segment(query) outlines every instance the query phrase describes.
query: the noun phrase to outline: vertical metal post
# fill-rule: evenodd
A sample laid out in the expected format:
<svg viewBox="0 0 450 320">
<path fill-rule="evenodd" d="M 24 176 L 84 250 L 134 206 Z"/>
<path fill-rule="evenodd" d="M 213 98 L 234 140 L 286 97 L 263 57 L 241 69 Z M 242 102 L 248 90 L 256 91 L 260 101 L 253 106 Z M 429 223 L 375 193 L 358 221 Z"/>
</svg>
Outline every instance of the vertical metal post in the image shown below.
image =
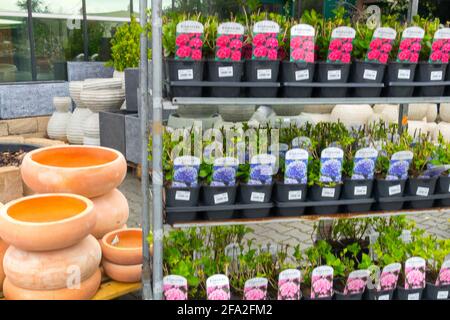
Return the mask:
<svg viewBox="0 0 450 320">
<path fill-rule="evenodd" d="M 403 119 L 405 116 L 407 117 L 409 105 L 407 104 L 400 104 L 399 108 L 398 129 L 399 133 L 401 134 L 404 128 L 403 127 Z M 419 1 L 417 0 L 411 0 L 409 4 L 407 16 L 407 23 L 411 23 L 414 16 L 417 15 Z"/>
<path fill-rule="evenodd" d="M 27 0 L 27 13 L 28 33 L 30 49 L 31 70 L 32 80 L 35 81 L 37 80 L 37 69 L 36 64 L 35 43 L 32 16 L 32 4 L 31 0 Z"/>
<path fill-rule="evenodd" d="M 144 300 L 152 299 L 151 274 L 149 245 L 146 239 L 150 229 L 149 202 L 149 187 L 148 164 L 148 114 L 148 59 L 147 55 L 148 41 L 147 31 L 145 31 L 147 20 L 146 7 L 147 9 L 147 0 L 140 0 L 139 10 L 140 24 L 144 31 L 140 36 L 140 67 L 139 71 L 140 95 L 140 122 L 141 152 L 141 163 L 142 167 L 141 182 L 141 190 L 143 198 L 142 211 L 141 213 L 143 237 L 143 260 L 142 283 L 142 295 Z"/>
<path fill-rule="evenodd" d="M 88 61 L 89 55 L 89 45 L 88 47 L 89 42 L 88 35 L 87 16 L 86 4 L 86 0 L 82 0 L 82 4 L 83 26 L 83 39 L 84 57 L 84 61 Z"/>
<path fill-rule="evenodd" d="M 163 182 L 162 165 L 162 135 L 163 131 L 162 118 L 162 35 L 162 0 L 152 0 L 152 69 L 153 73 L 152 84 L 153 117 L 152 132 L 152 166 L 153 200 L 153 260 L 153 285 L 154 299 L 162 300 L 163 257 L 163 226 L 162 187 Z"/>
</svg>

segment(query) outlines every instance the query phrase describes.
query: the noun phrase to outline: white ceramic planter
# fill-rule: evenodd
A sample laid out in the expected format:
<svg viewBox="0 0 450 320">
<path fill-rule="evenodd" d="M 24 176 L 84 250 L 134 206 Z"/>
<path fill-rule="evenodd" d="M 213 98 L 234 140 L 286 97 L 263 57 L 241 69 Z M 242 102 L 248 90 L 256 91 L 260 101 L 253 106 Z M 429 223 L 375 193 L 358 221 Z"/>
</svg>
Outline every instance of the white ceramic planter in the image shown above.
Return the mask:
<svg viewBox="0 0 450 320">
<path fill-rule="evenodd" d="M 75 144 L 83 144 L 83 139 L 84 135 L 83 130 L 83 126 L 87 119 L 92 113 L 89 109 L 85 108 L 76 108 L 71 117 L 68 124 L 67 129 L 67 138 L 70 143 Z"/>
<path fill-rule="evenodd" d="M 84 80 L 82 88 L 84 90 L 101 90 L 118 89 L 122 88 L 122 85 L 123 81 L 119 78 L 91 78 L 93 79 L 88 79 Z"/>
<path fill-rule="evenodd" d="M 82 103 L 80 98 L 80 94 L 83 86 L 84 81 L 72 81 L 70 82 L 69 83 L 69 90 L 70 96 L 73 100 L 75 103 L 76 107 L 82 107 Z"/>
<path fill-rule="evenodd" d="M 99 113 L 95 112 L 88 117 L 83 125 L 83 144 L 86 145 L 90 145 L 99 146 L 100 144 L 100 140 L 99 119 Z"/>
<path fill-rule="evenodd" d="M 71 111 L 72 101 L 70 97 L 53 97 L 53 103 L 56 109 L 56 110 L 53 114 L 49 120 L 47 128 L 47 135 L 52 139 L 67 141 L 67 127 L 72 114 Z"/>
<path fill-rule="evenodd" d="M 80 96 L 83 104 L 93 112 L 108 111 L 115 111 L 119 110 L 121 106 L 125 99 L 125 90 L 121 88 L 117 88 L 115 89 L 97 90 L 83 89 Z"/>
</svg>

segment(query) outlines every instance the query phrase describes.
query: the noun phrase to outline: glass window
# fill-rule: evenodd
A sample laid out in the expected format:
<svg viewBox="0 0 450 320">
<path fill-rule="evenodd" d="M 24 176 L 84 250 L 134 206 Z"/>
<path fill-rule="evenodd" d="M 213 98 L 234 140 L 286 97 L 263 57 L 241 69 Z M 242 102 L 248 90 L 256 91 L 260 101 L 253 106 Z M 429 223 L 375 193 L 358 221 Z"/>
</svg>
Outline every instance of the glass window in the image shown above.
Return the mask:
<svg viewBox="0 0 450 320">
<path fill-rule="evenodd" d="M 0 6 L 0 82 L 5 82 L 28 81 L 32 80 L 31 67 L 31 60 L 29 38 L 27 16 L 26 2 L 20 1 L 1 1 Z"/>
<path fill-rule="evenodd" d="M 32 5 L 33 29 L 35 49 L 37 80 L 64 80 L 67 78 L 66 73 L 66 61 L 77 60 L 83 60 L 82 13 L 82 0 L 33 0 Z"/>
</svg>

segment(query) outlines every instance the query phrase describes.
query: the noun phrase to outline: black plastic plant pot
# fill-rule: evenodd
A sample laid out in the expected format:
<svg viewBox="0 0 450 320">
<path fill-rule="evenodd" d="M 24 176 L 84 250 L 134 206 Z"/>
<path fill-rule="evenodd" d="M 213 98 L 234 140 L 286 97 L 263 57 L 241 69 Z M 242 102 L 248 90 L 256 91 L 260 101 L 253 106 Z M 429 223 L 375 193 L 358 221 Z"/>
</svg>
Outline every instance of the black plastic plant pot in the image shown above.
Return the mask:
<svg viewBox="0 0 450 320">
<path fill-rule="evenodd" d="M 440 176 L 436 185 L 436 193 L 441 194 L 448 194 L 449 197 L 446 199 L 442 199 L 438 200 L 439 205 L 446 206 L 450 206 L 450 177 L 448 176 Z"/>
<path fill-rule="evenodd" d="M 401 286 L 397 286 L 397 288 L 394 295 L 394 299 L 397 300 L 421 300 L 423 291 L 424 290 L 423 288 L 415 289 L 405 289 L 405 288 Z"/>
<path fill-rule="evenodd" d="M 192 207 L 197 206 L 199 197 L 199 193 L 200 187 L 199 186 L 195 187 L 165 187 L 166 199 L 166 207 Z"/>
<path fill-rule="evenodd" d="M 357 294 L 348 294 L 346 295 L 342 292 L 334 291 L 334 299 L 337 300 L 362 300 L 363 293 Z"/>
<path fill-rule="evenodd" d="M 267 203 L 271 201 L 272 190 L 273 188 L 273 184 L 261 185 L 256 185 L 240 184 L 239 191 L 238 202 L 242 204 L 256 204 Z M 260 208 L 256 209 L 247 209 L 241 210 L 242 217 L 251 219 L 267 217 L 270 213 L 271 208 Z"/>
<path fill-rule="evenodd" d="M 379 291 L 375 289 L 370 289 L 366 287 L 366 288 L 363 295 L 363 299 L 366 300 L 392 300 L 394 295 L 394 289 L 390 290 L 381 290 Z"/>
<path fill-rule="evenodd" d="M 406 184 L 405 191 L 405 195 L 410 196 L 415 196 L 419 198 L 426 198 L 430 195 L 434 195 L 436 183 L 438 178 L 437 177 L 429 178 L 416 178 L 410 177 Z M 410 207 L 415 209 L 419 209 L 428 208 L 432 207 L 434 200 L 419 200 L 410 202 Z"/>
<path fill-rule="evenodd" d="M 166 222 L 171 225 L 175 223 L 185 222 L 189 222 L 193 221 L 198 220 L 198 215 L 197 210 L 196 212 L 194 207 L 192 212 L 166 212 Z"/>
<path fill-rule="evenodd" d="M 244 62 L 242 61 L 221 61 L 209 60 L 207 63 L 207 80 L 214 82 L 241 82 L 243 74 Z M 241 87 L 238 86 L 234 87 L 228 87 L 219 86 L 215 87 L 210 87 L 210 97 L 239 97 L 240 95 Z"/>
<path fill-rule="evenodd" d="M 247 60 L 245 63 L 245 80 L 248 82 L 270 82 L 275 83 L 278 79 L 280 60 Z M 247 92 L 249 97 L 277 97 L 278 87 L 258 87 L 249 87 Z"/>
<path fill-rule="evenodd" d="M 352 66 L 350 82 L 359 83 L 380 83 L 383 81 L 386 65 L 380 63 L 361 61 L 355 61 Z M 381 95 L 382 87 L 368 88 L 370 87 L 353 88 L 353 96 L 358 97 L 378 97 Z"/>
<path fill-rule="evenodd" d="M 203 186 L 201 194 L 201 201 L 203 205 L 210 206 L 221 206 L 232 205 L 235 203 L 237 186 Z M 234 211 L 232 208 L 228 210 L 213 211 L 209 211 L 205 212 L 205 217 L 210 220 L 219 220 L 230 219 L 234 216 Z"/>
<path fill-rule="evenodd" d="M 415 73 L 417 64 L 413 63 L 389 62 L 387 66 L 384 79 L 386 86 L 385 92 L 385 96 L 392 97 L 412 97 L 414 90 L 414 86 L 389 86 L 389 82 L 413 82 L 415 77 Z"/>
<path fill-rule="evenodd" d="M 350 70 L 350 64 L 333 63 L 321 62 L 317 62 L 318 68 L 316 74 L 317 82 L 326 83 L 345 83 L 348 81 Z M 347 87 L 320 87 L 317 92 L 318 97 L 345 97 L 347 94 Z"/>
<path fill-rule="evenodd" d="M 341 191 L 341 184 L 337 184 L 337 185 L 330 187 L 325 186 L 313 185 L 308 192 L 308 196 L 311 201 L 315 201 L 323 203 L 329 201 L 335 201 L 339 199 Z M 311 207 L 311 212 L 314 214 L 333 214 L 337 213 L 339 209 L 339 205 L 317 205 Z"/>
<path fill-rule="evenodd" d="M 308 189 L 306 184 L 286 184 L 282 182 L 278 181 L 275 184 L 274 197 L 277 202 L 287 203 L 298 202 L 304 202 L 306 199 Z M 303 215 L 306 207 L 292 207 L 288 208 L 277 208 L 276 211 L 277 215 L 282 216 L 298 216 Z"/>
<path fill-rule="evenodd" d="M 196 61 L 180 60 L 171 59 L 167 60 L 168 66 L 169 81 L 202 81 L 203 77 L 204 61 Z M 171 93 L 172 97 L 202 97 L 202 86 L 171 86 Z"/>
<path fill-rule="evenodd" d="M 375 195 L 378 198 L 402 198 L 404 193 L 405 186 L 406 180 L 390 180 L 380 179 L 376 178 Z M 386 202 L 378 201 L 377 205 L 379 210 L 385 210 L 389 211 L 394 210 L 399 210 L 403 207 L 404 201 L 402 200 L 392 201 Z"/>
<path fill-rule="evenodd" d="M 372 194 L 373 184 L 373 179 L 360 180 L 344 179 L 342 199 L 366 199 L 370 198 Z M 346 205 L 346 212 L 362 212 L 369 211 L 372 205 L 370 202 L 366 204 L 360 204 Z"/>
<path fill-rule="evenodd" d="M 315 63 L 309 63 L 286 61 L 282 61 L 281 82 L 285 83 L 286 82 L 302 82 L 309 83 L 313 81 L 314 77 L 315 67 Z M 283 97 L 294 98 L 299 97 L 297 98 L 311 97 L 312 93 L 312 87 L 297 87 L 283 86 L 282 93 Z"/>
<path fill-rule="evenodd" d="M 426 300 L 445 300 L 449 298 L 450 296 L 450 285 L 441 286 L 437 286 L 429 282 L 427 282 L 425 288 L 423 292 L 423 298 Z"/>
<path fill-rule="evenodd" d="M 415 80 L 419 82 L 435 82 L 444 81 L 446 77 L 447 64 L 434 64 L 426 62 L 420 62 L 417 69 L 416 74 Z M 415 95 L 420 97 L 424 96 L 431 97 L 429 96 L 436 97 L 443 96 L 444 92 L 445 86 L 424 86 L 416 88 Z"/>
</svg>

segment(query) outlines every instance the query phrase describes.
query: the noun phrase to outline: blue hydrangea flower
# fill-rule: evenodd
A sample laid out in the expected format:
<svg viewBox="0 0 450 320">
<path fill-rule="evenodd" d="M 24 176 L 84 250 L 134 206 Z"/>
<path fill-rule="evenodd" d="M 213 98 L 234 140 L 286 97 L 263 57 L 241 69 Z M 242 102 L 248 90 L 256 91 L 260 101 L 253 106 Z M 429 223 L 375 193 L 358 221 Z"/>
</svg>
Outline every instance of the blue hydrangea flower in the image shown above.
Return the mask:
<svg viewBox="0 0 450 320">
<path fill-rule="evenodd" d="M 290 163 L 287 166 L 285 174 L 286 178 L 294 179 L 298 182 L 295 183 L 299 183 L 306 184 L 307 180 L 306 171 L 307 171 L 307 167 L 305 163 L 301 161 L 294 161 Z"/>
<path fill-rule="evenodd" d="M 408 170 L 409 166 L 409 162 L 408 161 L 400 160 L 402 161 L 397 161 L 391 164 L 388 171 L 388 175 L 392 175 L 397 177 L 399 179 L 406 179 L 407 177 Z"/>
<path fill-rule="evenodd" d="M 271 166 L 269 165 L 257 165 L 253 167 L 252 167 L 250 171 L 250 179 L 253 180 L 257 180 L 261 181 L 261 184 L 270 184 L 272 180 L 272 176 L 271 174 L 267 174 L 265 173 L 270 173 L 273 171 Z"/>
<path fill-rule="evenodd" d="M 248 185 L 261 185 L 263 184 L 262 181 L 258 180 L 255 180 L 251 179 L 248 181 Z"/>
<path fill-rule="evenodd" d="M 174 169 L 174 181 L 181 182 L 185 183 L 188 186 L 195 186 L 197 183 L 198 172 L 196 168 L 187 166 L 182 166 L 184 167 L 179 167 Z"/>
<path fill-rule="evenodd" d="M 362 179 L 372 179 L 373 177 L 373 173 L 375 168 L 375 164 L 373 160 L 371 159 L 362 159 L 358 161 L 357 161 L 354 166 L 352 179 L 356 179 L 353 177 L 356 175 L 366 177 Z"/>
<path fill-rule="evenodd" d="M 214 168 L 213 177 L 212 177 L 214 181 L 218 181 L 222 182 L 226 185 L 234 185 L 235 181 L 236 171 L 236 169 L 232 167 L 219 167 L 218 169 Z"/>
<path fill-rule="evenodd" d="M 334 159 L 330 159 L 323 162 L 321 168 L 321 176 L 325 176 L 329 177 L 332 181 L 336 182 L 340 182 L 341 178 L 341 162 L 338 160 Z M 322 178 L 321 181 L 323 181 Z"/>
</svg>

